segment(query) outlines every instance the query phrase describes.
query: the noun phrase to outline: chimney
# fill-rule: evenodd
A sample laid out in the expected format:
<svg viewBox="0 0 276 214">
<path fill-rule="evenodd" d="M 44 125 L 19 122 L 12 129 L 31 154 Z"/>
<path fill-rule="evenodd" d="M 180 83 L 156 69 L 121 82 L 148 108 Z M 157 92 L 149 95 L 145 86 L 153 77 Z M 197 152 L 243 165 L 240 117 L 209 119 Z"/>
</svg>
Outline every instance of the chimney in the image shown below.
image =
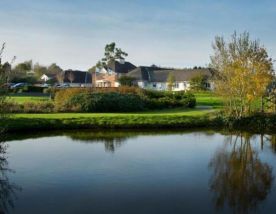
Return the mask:
<svg viewBox="0 0 276 214">
<path fill-rule="evenodd" d="M 122 57 L 119 61 L 120 64 L 125 64 L 125 59 L 122 59 Z"/>
</svg>

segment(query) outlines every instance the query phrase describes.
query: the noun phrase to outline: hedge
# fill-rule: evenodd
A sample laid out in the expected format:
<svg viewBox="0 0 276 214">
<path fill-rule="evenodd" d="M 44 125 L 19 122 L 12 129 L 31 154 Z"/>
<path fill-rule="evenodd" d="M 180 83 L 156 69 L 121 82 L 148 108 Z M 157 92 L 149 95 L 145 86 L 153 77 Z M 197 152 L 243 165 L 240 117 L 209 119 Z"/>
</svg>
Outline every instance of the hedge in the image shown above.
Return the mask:
<svg viewBox="0 0 276 214">
<path fill-rule="evenodd" d="M 153 110 L 171 108 L 181 107 L 188 108 L 193 108 L 196 104 L 196 100 L 194 95 L 189 93 L 181 92 L 171 92 L 151 91 L 142 89 L 135 87 L 121 87 L 117 88 L 95 88 L 83 89 L 79 88 L 71 89 L 65 89 L 55 92 L 55 110 L 58 112 L 128 112 L 148 110 Z"/>
</svg>

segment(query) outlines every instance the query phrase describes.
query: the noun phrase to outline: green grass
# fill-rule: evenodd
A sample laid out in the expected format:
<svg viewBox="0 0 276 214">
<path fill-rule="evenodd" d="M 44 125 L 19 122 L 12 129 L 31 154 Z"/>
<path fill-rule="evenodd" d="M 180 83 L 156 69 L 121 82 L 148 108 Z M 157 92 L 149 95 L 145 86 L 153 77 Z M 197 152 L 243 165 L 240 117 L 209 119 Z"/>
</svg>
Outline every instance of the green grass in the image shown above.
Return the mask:
<svg viewBox="0 0 276 214">
<path fill-rule="evenodd" d="M 214 93 L 210 92 L 198 92 L 200 93 L 195 93 L 195 94 L 197 101 L 197 105 L 200 106 L 211 106 L 216 108 L 217 107 L 222 107 L 223 103 L 220 97 L 216 96 Z M 50 101 L 50 98 L 46 96 L 27 96 L 13 95 L 8 99 L 11 101 L 13 101 L 21 104 L 25 102 L 33 102 Z"/>
<path fill-rule="evenodd" d="M 206 110 L 196 109 L 183 109 L 180 108 L 176 109 L 172 109 L 156 111 L 141 112 L 135 113 L 61 113 L 39 114 L 14 114 L 13 116 L 16 118 L 30 118 L 51 119 L 59 119 L 78 118 L 82 118 L 103 117 L 130 117 L 134 116 L 145 117 L 150 117 L 154 116 L 158 117 L 163 116 L 173 116 L 171 115 L 180 116 L 203 116 L 211 112 L 212 112 L 212 110 L 204 109 Z"/>
<path fill-rule="evenodd" d="M 200 106 L 210 106 L 214 108 L 222 108 L 223 104 L 223 102 L 221 98 L 216 95 L 212 92 L 198 92 L 200 93 L 195 93 L 195 96 L 197 101 L 197 105 Z"/>
<path fill-rule="evenodd" d="M 26 102 L 39 102 L 50 101 L 50 98 L 45 96 L 10 96 L 8 99 L 8 101 L 15 102 L 19 104 L 22 104 Z"/>
<path fill-rule="evenodd" d="M 67 113 L 45 114 L 18 114 L 12 115 L 12 117 L 4 121 L 0 121 L 0 125 L 6 127 L 8 131 L 52 130 L 65 129 L 102 128 L 187 128 L 206 127 L 210 125 L 211 119 L 210 114 L 213 110 L 196 110 L 198 109 L 191 110 L 176 109 L 172 110 L 138 113 Z"/>
<path fill-rule="evenodd" d="M 48 130 L 67 129 L 100 128 L 189 128 L 206 127 L 211 126 L 214 121 L 213 112 L 222 107 L 222 100 L 210 92 L 195 93 L 198 107 L 194 109 L 185 109 L 181 108 L 171 109 L 152 111 L 132 113 L 61 113 L 39 114 L 15 114 L 5 121 L 0 121 L 0 125 L 5 127 L 10 131 Z M 14 96 L 9 98 L 18 103 L 31 102 L 48 101 L 49 97 L 19 96 Z"/>
</svg>

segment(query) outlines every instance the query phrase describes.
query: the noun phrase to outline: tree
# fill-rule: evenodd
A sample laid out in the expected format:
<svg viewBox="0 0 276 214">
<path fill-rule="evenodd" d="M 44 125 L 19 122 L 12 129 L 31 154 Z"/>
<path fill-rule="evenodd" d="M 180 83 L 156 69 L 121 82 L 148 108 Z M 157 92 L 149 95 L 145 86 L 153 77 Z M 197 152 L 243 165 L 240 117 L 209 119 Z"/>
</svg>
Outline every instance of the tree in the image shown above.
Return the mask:
<svg viewBox="0 0 276 214">
<path fill-rule="evenodd" d="M 35 75 L 37 78 L 38 79 L 40 79 L 43 74 L 47 74 L 48 72 L 47 67 L 41 65 L 37 63 L 34 65 L 34 69 Z"/>
<path fill-rule="evenodd" d="M 27 76 L 27 72 L 31 71 L 33 67 L 33 63 L 32 60 L 30 60 L 17 64 L 11 71 L 10 80 L 13 82 L 26 82 Z"/>
<path fill-rule="evenodd" d="M 253 109 L 253 103 L 261 98 L 265 94 L 267 87 L 271 82 L 273 78 L 273 68 L 272 59 L 268 57 L 266 49 L 262 46 L 258 40 L 250 40 L 249 33 L 246 32 L 238 36 L 235 32 L 232 36 L 231 39 L 227 44 L 223 37 L 216 37 L 213 45 L 214 53 L 211 57 L 211 62 L 210 66 L 215 70 L 215 88 L 218 94 L 222 96 L 226 104 L 225 112 L 229 115 L 235 118 L 239 118 L 247 115 L 251 113 Z"/>
<path fill-rule="evenodd" d="M 16 192 L 20 188 L 13 184 L 9 181 L 9 177 L 7 174 L 7 172 L 11 171 L 8 166 L 8 163 L 6 155 L 7 151 L 6 152 L 7 146 L 4 141 L 4 136 L 5 127 L 0 127 L 0 213 L 9 213 L 9 208 L 14 206 L 14 201 L 16 197 Z M 6 83 L 8 82 L 9 77 L 11 69 L 11 64 L 13 63 L 6 62 L 2 64 L 2 55 L 5 48 L 5 43 L 3 43 L 2 47 L 0 50 L 0 120 L 3 120 L 6 116 L 6 99 L 8 92 Z M 15 57 L 14 58 L 12 61 L 14 61 Z"/>
<path fill-rule="evenodd" d="M 122 76 L 118 79 L 118 83 L 119 82 L 121 86 L 133 86 L 133 82 L 135 79 L 135 78 L 127 76 Z"/>
<path fill-rule="evenodd" d="M 128 54 L 121 49 L 116 47 L 116 43 L 114 42 L 111 43 L 106 45 L 105 48 L 104 58 L 99 62 L 98 63 L 97 67 L 105 66 L 108 62 L 113 61 L 120 59 L 125 59 L 124 57 L 128 56 Z"/>
<path fill-rule="evenodd" d="M 4 42 L 0 50 L 0 119 L 3 119 L 5 116 L 5 110 L 6 99 L 8 92 L 6 84 L 8 79 L 9 72 L 11 68 L 10 63 L 6 62 L 2 64 L 2 55 L 4 51 L 5 47 L 5 43 Z M 0 134 L 2 134 L 2 128 L 4 127 L 1 127 L 0 130 Z"/>
<path fill-rule="evenodd" d="M 33 64 L 32 60 L 28 60 L 30 61 L 27 61 L 20 63 L 16 65 L 15 70 L 19 71 L 20 72 L 25 72 L 25 73 L 32 70 Z"/>
<path fill-rule="evenodd" d="M 96 72 L 97 65 L 93 66 L 92 67 L 88 69 L 88 72 L 92 74 L 92 73 Z"/>
<path fill-rule="evenodd" d="M 175 81 L 175 78 L 172 72 L 170 72 L 167 78 L 167 86 L 169 91 L 172 91 Z"/>
<path fill-rule="evenodd" d="M 55 63 L 52 63 L 47 69 L 47 74 L 52 75 L 57 75 L 57 74 L 62 72 L 64 70 Z"/>
<path fill-rule="evenodd" d="M 60 83 L 58 84 L 62 84 L 64 81 L 64 79 L 65 75 L 63 71 L 62 71 L 56 74 L 57 81 Z"/>
<path fill-rule="evenodd" d="M 200 75 L 197 75 L 192 78 L 191 78 L 190 82 L 190 86 L 191 90 L 196 91 L 202 91 L 207 90 L 207 76 L 202 74 L 198 74 Z"/>
<path fill-rule="evenodd" d="M 70 71 L 67 76 L 69 81 L 71 82 L 71 85 L 72 83 L 75 79 L 75 76 L 73 72 L 71 71 Z"/>
</svg>

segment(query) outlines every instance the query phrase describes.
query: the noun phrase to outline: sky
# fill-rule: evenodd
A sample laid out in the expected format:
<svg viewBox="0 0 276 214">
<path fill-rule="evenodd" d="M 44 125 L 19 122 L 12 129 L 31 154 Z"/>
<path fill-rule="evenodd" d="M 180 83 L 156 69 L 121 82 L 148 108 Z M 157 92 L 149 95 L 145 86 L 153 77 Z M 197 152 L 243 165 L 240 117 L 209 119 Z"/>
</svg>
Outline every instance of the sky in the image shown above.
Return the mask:
<svg viewBox="0 0 276 214">
<path fill-rule="evenodd" d="M 17 58 L 16 63 L 31 59 L 45 66 L 55 62 L 64 69 L 73 69 L 86 70 L 94 65 L 104 55 L 104 48 L 107 43 L 116 42 L 117 46 L 121 48 L 129 54 L 126 60 L 136 65 L 156 65 L 180 68 L 198 66 L 205 66 L 209 64 L 212 51 L 212 43 L 216 35 L 221 35 L 228 39 L 235 30 L 238 34 L 248 30 L 252 39 L 260 39 L 261 43 L 266 47 L 269 54 L 272 58 L 276 59 L 276 0 L 245 0 L 241 1 L 235 0 L 46 0 L 40 1 L 36 0 L 0 0 L 0 18 L 1 22 L 0 33 L 0 42 L 6 42 L 6 47 L 4 59 L 9 60 L 15 55 Z"/>
</svg>

